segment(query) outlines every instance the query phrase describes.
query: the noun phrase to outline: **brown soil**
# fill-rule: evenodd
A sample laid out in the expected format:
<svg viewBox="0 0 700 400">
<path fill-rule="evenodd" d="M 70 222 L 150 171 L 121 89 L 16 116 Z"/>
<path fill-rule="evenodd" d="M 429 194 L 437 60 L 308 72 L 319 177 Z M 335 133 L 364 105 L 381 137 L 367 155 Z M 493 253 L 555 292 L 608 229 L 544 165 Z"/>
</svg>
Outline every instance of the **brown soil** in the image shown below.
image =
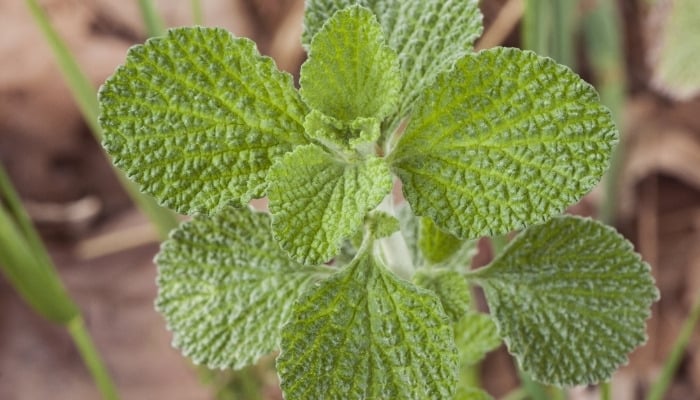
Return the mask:
<svg viewBox="0 0 700 400">
<path fill-rule="evenodd" d="M 124 399 L 213 399 L 212 387 L 201 383 L 197 370 L 169 345 L 170 337 L 161 318 L 153 309 L 155 269 L 151 260 L 158 247 L 145 219 L 135 211 L 118 184 L 100 148 L 91 135 L 61 77 L 49 49 L 21 1 L 1 1 L 0 8 L 0 159 L 5 166 L 45 238 L 68 290 L 79 303 L 99 349 L 103 355 Z M 632 354 L 631 363 L 615 376 L 615 400 L 639 399 L 658 372 L 696 295 L 700 295 L 700 167 L 700 101 L 674 102 L 649 89 L 647 20 L 651 12 L 634 2 L 623 1 L 630 96 L 626 108 L 625 128 L 627 156 L 623 177 L 618 228 L 631 239 L 653 268 L 662 296 L 649 323 L 649 343 Z M 66 332 L 36 316 L 0 276 L 0 399 L 98 399 L 96 390 Z M 98 85 L 123 61 L 127 47 L 146 38 L 135 2 L 96 0 L 44 0 L 43 5 L 94 84 Z M 205 0 L 205 21 L 255 39 L 261 51 L 274 57 L 280 67 L 295 74 L 305 56 L 299 44 L 303 6 L 302 0 Z M 700 399 L 700 341 L 696 331 L 667 399 Z M 509 356 L 502 350 L 489 356 L 482 369 L 483 382 L 491 393 L 499 397 L 518 384 Z M 190 24 L 189 2 L 156 1 L 169 26 Z M 482 1 L 487 27 L 494 20 L 504 1 Z M 594 214 L 599 198 L 596 191 L 573 210 L 587 214 Z M 145 244 L 120 251 L 113 245 L 140 236 Z M 595 398 L 583 387 L 570 395 L 573 399 Z M 270 398 L 280 398 L 273 381 L 266 383 Z M 114 233 L 119 238 L 109 242 L 90 240 Z M 517 34 L 511 33 L 505 43 L 516 44 Z M 480 256 L 482 263 L 490 257 L 485 250 Z"/>
</svg>

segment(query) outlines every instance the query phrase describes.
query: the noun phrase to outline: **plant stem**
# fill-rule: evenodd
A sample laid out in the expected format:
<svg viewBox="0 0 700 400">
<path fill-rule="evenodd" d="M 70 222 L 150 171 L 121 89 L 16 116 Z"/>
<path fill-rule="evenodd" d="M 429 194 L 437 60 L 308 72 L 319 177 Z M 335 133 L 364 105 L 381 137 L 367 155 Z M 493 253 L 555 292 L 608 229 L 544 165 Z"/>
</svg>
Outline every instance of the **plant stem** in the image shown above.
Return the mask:
<svg viewBox="0 0 700 400">
<path fill-rule="evenodd" d="M 410 279 L 415 273 L 413 263 L 410 257 L 410 252 L 404 238 L 400 231 L 398 231 L 387 237 L 378 240 L 377 243 L 381 250 L 381 254 L 388 267 L 399 276 L 405 279 Z M 384 199 L 376 209 L 385 212 L 390 215 L 395 216 L 395 211 L 393 201 L 393 196 L 390 192 Z"/>
<path fill-rule="evenodd" d="M 200 0 L 191 0 L 191 8 L 193 20 L 194 25 L 203 25 L 204 21 L 203 18 L 203 14 L 202 5 Z"/>
<path fill-rule="evenodd" d="M 525 390 L 528 394 L 531 400 L 550 400 L 548 395 L 545 387 L 539 383 L 535 381 L 526 373 L 519 368 L 518 369 L 518 375 L 520 379 L 522 385 Z"/>
<path fill-rule="evenodd" d="M 66 327 L 77 347 L 104 400 L 118 400 L 117 392 L 111 379 L 85 327 L 82 316 L 78 315 L 66 325 Z"/>
<path fill-rule="evenodd" d="M 529 395 L 527 391 L 525 389 L 521 388 L 517 388 L 506 394 L 501 400 L 524 400 L 528 399 Z"/>
<path fill-rule="evenodd" d="M 599 384 L 600 396 L 601 400 L 612 400 L 612 386 L 610 381 Z"/>
<path fill-rule="evenodd" d="M 139 5 L 141 12 L 142 18 L 146 27 L 148 36 L 151 37 L 163 35 L 165 32 L 165 25 L 163 21 L 157 12 L 154 4 L 152 0 L 139 0 Z"/>
<path fill-rule="evenodd" d="M 700 318 L 700 293 L 698 293 L 690 312 L 684 323 L 678 336 L 675 341 L 671 350 L 665 361 L 660 374 L 656 381 L 651 387 L 646 400 L 661 400 L 666 392 L 672 381 L 674 375 L 683 357 L 685 350 L 689 343 L 695 328 Z"/>
</svg>

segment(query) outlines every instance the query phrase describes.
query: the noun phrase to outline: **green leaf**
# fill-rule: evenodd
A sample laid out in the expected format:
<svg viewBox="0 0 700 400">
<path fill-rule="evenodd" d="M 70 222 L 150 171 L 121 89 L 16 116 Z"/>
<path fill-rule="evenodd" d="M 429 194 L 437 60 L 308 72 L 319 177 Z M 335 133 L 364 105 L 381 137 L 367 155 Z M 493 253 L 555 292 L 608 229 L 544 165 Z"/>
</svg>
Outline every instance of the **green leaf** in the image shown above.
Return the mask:
<svg viewBox="0 0 700 400">
<path fill-rule="evenodd" d="M 557 217 L 543 224 L 531 227 L 521 233 L 490 266 L 475 272 L 476 282 L 483 286 L 489 306 L 494 317 L 500 334 L 524 371 L 540 382 L 558 385 L 572 385 L 591 384 L 609 379 L 614 370 L 627 361 L 627 354 L 645 341 L 645 320 L 649 317 L 651 304 L 659 298 L 649 267 L 633 249 L 632 245 L 612 228 L 592 220 L 573 217 Z"/>
<path fill-rule="evenodd" d="M 432 0 L 308 0 L 305 18 L 305 29 L 303 40 L 305 44 L 311 43 L 315 34 L 322 29 L 323 25 L 336 11 L 355 4 L 369 8 L 376 14 L 389 44 L 398 54 L 401 69 L 404 73 L 404 84 L 398 116 L 402 117 L 408 113 L 419 96 L 438 74 L 447 70 L 460 58 L 472 51 L 474 41 L 480 36 L 482 29 L 482 19 L 477 0 L 450 1 Z"/>
<path fill-rule="evenodd" d="M 452 270 L 442 269 L 433 269 L 419 268 L 416 272 L 413 278 L 414 283 L 419 286 L 434 292 L 440 300 L 444 310 L 453 322 L 459 321 L 471 308 L 471 289 L 465 277 L 457 272 Z"/>
<path fill-rule="evenodd" d="M 373 239 L 378 239 L 390 236 L 401 229 L 397 218 L 382 211 L 372 211 L 367 217 L 365 224 Z"/>
<path fill-rule="evenodd" d="M 359 229 L 366 214 L 379 204 L 392 187 L 392 178 L 388 168 L 383 159 L 371 157 L 362 160 L 346 161 L 337 160 L 316 145 L 301 146 L 274 165 L 270 172 L 269 207 L 273 217 L 272 227 L 273 232 L 281 247 L 286 250 L 293 259 L 305 264 L 319 264 L 327 261 L 337 254 L 343 239 L 349 238 Z"/>
<path fill-rule="evenodd" d="M 599 104 L 595 90 L 567 68 L 531 52 L 514 49 L 498 48 L 463 57 L 451 71 L 440 76 L 432 87 L 427 90 L 397 147 L 390 156 L 393 169 L 402 180 L 404 193 L 415 213 L 433 219 L 438 226 L 462 238 L 499 235 L 546 219 L 561 212 L 565 207 L 577 201 L 599 181 L 608 164 L 610 154 L 619 137 L 608 110 Z"/>
<path fill-rule="evenodd" d="M 294 88 L 291 75 L 278 71 L 270 58 L 260 56 L 253 42 L 244 38 L 237 38 L 223 29 L 195 27 L 171 29 L 165 37 L 152 39 L 130 50 L 126 61 L 104 85 L 99 94 L 101 109 L 100 123 L 105 133 L 104 145 L 118 167 L 141 186 L 141 190 L 153 196 L 162 204 L 183 213 L 211 213 L 228 204 L 237 204 L 265 194 L 267 172 L 273 162 L 298 144 L 306 143 L 302 118 L 309 112 Z"/>
<path fill-rule="evenodd" d="M 376 261 L 366 250 L 361 250 L 358 257 L 348 266 L 304 295 L 294 306 L 292 318 L 284 330 L 282 340 L 282 351 L 277 363 L 283 391 L 287 399 L 450 399 L 455 389 L 457 365 L 452 329 L 436 297 L 429 292 L 397 278 Z"/>
<path fill-rule="evenodd" d="M 456 344 L 458 349 L 459 359 L 459 363 L 462 368 L 474 365 L 481 361 L 487 353 L 495 349 L 500 346 L 502 340 L 498 334 L 496 325 L 493 319 L 489 315 L 471 311 L 464 314 L 454 327 Z"/>
<path fill-rule="evenodd" d="M 454 400 L 493 400 L 493 397 L 484 391 L 478 388 L 473 387 L 459 386 L 455 395 Z"/>
<path fill-rule="evenodd" d="M 262 356 L 278 349 L 282 325 L 288 320 L 294 300 L 313 282 L 328 274 L 329 269 L 322 267 L 306 267 L 290 261 L 271 237 L 269 215 L 245 209 L 226 208 L 216 215 L 198 217 L 175 230 L 164 244 L 156 259 L 159 271 L 158 282 L 159 290 L 156 307 L 163 314 L 174 335 L 174 345 L 195 361 L 211 368 L 240 368 L 254 363 Z"/>
<path fill-rule="evenodd" d="M 301 95 L 310 107 L 340 121 L 351 122 L 359 118 L 376 117 L 379 121 L 396 110 L 401 82 L 397 57 L 395 52 L 385 44 L 382 29 L 373 13 L 364 7 L 354 6 L 338 12 L 324 24 L 311 43 L 308 60 L 302 65 L 300 79 Z"/>
<path fill-rule="evenodd" d="M 428 218 L 421 218 L 419 236 L 419 246 L 425 260 L 432 265 L 438 265 L 459 270 L 469 266 L 472 258 L 476 253 L 476 241 L 460 239 L 449 233 L 445 232 L 438 228 L 432 220 Z"/>
</svg>

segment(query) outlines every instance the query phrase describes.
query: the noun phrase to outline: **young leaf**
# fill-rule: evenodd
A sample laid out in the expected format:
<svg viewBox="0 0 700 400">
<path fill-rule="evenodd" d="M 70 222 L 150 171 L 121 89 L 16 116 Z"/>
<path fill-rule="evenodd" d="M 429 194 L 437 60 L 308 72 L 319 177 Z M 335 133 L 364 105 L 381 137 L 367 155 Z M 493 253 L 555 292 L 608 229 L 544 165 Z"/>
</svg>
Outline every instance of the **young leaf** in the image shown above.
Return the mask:
<svg viewBox="0 0 700 400">
<path fill-rule="evenodd" d="M 332 271 L 323 267 L 306 267 L 289 260 L 272 238 L 269 226 L 271 221 L 268 215 L 245 209 L 225 208 L 218 215 L 198 217 L 175 230 L 164 244 L 156 259 L 159 268 L 157 308 L 164 316 L 174 334 L 174 345 L 195 361 L 211 368 L 240 368 L 255 363 L 259 357 L 279 348 L 281 326 L 288 320 L 294 299 L 313 282 Z"/>
<path fill-rule="evenodd" d="M 308 111 L 294 88 L 290 74 L 279 72 L 270 58 L 260 56 L 253 42 L 244 38 L 237 38 L 223 29 L 195 27 L 173 29 L 164 37 L 152 39 L 130 50 L 126 61 L 104 85 L 99 94 L 101 109 L 100 123 L 105 133 L 104 145 L 118 166 L 147 193 L 153 196 L 162 204 L 183 213 L 210 213 L 228 204 L 243 202 L 264 195 L 267 171 L 275 159 L 290 151 L 295 145 L 305 143 L 303 120 Z"/>
<path fill-rule="evenodd" d="M 365 250 L 361 250 L 357 258 L 347 267 L 302 296 L 294 307 L 292 317 L 283 332 L 282 349 L 277 365 L 285 397 L 291 399 L 448 399 L 454 394 L 457 368 L 453 332 L 438 299 L 431 293 L 397 278 L 380 264 Z"/>
<path fill-rule="evenodd" d="M 634 252 L 631 244 L 611 228 L 592 220 L 573 217 L 558 217 L 540 225 L 530 227 L 521 233 L 490 266 L 475 272 L 476 281 L 483 286 L 489 306 L 494 317 L 500 334 L 524 371 L 540 382 L 558 385 L 577 385 L 594 383 L 609 379 L 614 370 L 627 361 L 627 353 L 645 341 L 645 320 L 649 317 L 651 304 L 659 297 L 647 264 Z"/>
<path fill-rule="evenodd" d="M 465 314 L 462 317 L 454 326 L 456 344 L 458 349 L 460 367 L 468 367 L 476 364 L 484 358 L 487 353 L 497 348 L 501 344 L 502 340 L 499 336 L 497 330 L 496 325 L 491 316 L 473 311 Z"/>
<path fill-rule="evenodd" d="M 445 232 L 438 228 L 432 220 L 424 217 L 420 219 L 419 246 L 424 258 L 428 263 L 428 265 L 438 265 L 449 268 L 457 269 L 468 267 L 472 258 L 476 253 L 476 241 L 460 239 L 449 233 Z"/>
<path fill-rule="evenodd" d="M 305 264 L 319 264 L 327 261 L 338 253 L 342 240 L 352 236 L 361 225 L 366 214 L 379 204 L 392 187 L 392 178 L 388 168 L 383 159 L 372 157 L 351 162 L 337 160 L 316 145 L 308 145 L 299 147 L 276 163 L 270 171 L 269 206 L 272 217 L 272 230 L 281 247 L 286 250 L 293 259 Z"/>
<path fill-rule="evenodd" d="M 338 12 L 324 24 L 311 43 L 308 60 L 302 65 L 300 83 L 302 97 L 310 107 L 336 119 L 349 123 L 359 118 L 375 118 L 379 121 L 396 110 L 401 84 L 398 61 L 395 52 L 385 44 L 382 29 L 373 13 L 364 7 L 354 6 Z"/>
<path fill-rule="evenodd" d="M 416 214 L 430 217 L 441 228 L 463 238 L 499 235 L 545 219 L 559 213 L 567 206 L 577 201 L 598 182 L 607 166 L 610 153 L 619 136 L 608 111 L 599 103 L 595 90 L 567 68 L 531 52 L 514 49 L 498 48 L 463 57 L 451 71 L 439 76 L 435 84 L 426 91 L 395 151 L 390 156 L 393 168 L 403 182 L 404 194 Z"/>
<path fill-rule="evenodd" d="M 413 278 L 414 283 L 419 286 L 434 292 L 440 300 L 444 310 L 453 322 L 459 321 L 464 315 L 470 311 L 471 305 L 471 289 L 467 281 L 464 276 L 455 271 L 446 269 L 432 269 L 420 268 L 416 272 Z"/>
<path fill-rule="evenodd" d="M 316 33 L 322 29 L 324 23 L 338 10 L 357 4 L 370 9 L 376 14 L 389 44 L 398 54 L 401 69 L 404 73 L 404 84 L 398 116 L 402 117 L 408 113 L 419 96 L 438 74 L 447 70 L 462 56 L 472 51 L 474 41 L 482 34 L 482 17 L 476 0 L 337 0 L 308 0 L 307 5 L 303 43 L 309 44 Z"/>
</svg>

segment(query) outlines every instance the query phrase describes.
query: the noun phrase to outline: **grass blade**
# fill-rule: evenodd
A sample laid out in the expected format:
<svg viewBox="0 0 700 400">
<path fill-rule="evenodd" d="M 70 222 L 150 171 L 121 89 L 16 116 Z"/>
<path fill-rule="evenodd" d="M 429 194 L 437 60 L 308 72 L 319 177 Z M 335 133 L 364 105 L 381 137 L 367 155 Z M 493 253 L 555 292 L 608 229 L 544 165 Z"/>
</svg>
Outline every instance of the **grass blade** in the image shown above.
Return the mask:
<svg viewBox="0 0 700 400">
<path fill-rule="evenodd" d="M 36 23 L 42 31 L 46 40 L 50 45 L 60 69 L 85 119 L 98 142 L 102 140 L 102 131 L 98 122 L 99 108 L 95 89 L 80 68 L 67 46 L 52 26 L 45 12 L 36 0 L 25 0 Z M 161 239 L 166 240 L 169 232 L 179 224 L 175 214 L 166 209 L 161 207 L 150 197 L 141 194 L 134 184 L 125 177 L 123 173 L 115 169 L 118 179 L 136 205 L 151 221 L 157 228 Z"/>
<path fill-rule="evenodd" d="M 154 4 L 152 0 L 139 0 L 139 7 L 141 11 L 142 18 L 146 27 L 147 33 L 149 37 L 160 36 L 165 33 L 165 25 L 161 17 L 157 12 Z"/>
</svg>

